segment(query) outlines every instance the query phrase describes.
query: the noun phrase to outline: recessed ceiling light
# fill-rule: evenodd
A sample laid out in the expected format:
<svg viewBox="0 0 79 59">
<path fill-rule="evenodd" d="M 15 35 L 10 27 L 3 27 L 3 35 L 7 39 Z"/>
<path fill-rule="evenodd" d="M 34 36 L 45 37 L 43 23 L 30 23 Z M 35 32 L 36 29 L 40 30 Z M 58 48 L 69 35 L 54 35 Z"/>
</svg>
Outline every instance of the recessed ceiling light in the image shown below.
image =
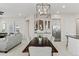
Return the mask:
<svg viewBox="0 0 79 59">
<path fill-rule="evenodd" d="M 22 14 L 20 13 L 17 15 L 22 16 Z"/>
<path fill-rule="evenodd" d="M 62 8 L 66 8 L 66 5 L 63 5 Z"/>
<path fill-rule="evenodd" d="M 57 11 L 56 13 L 59 14 L 61 12 Z"/>
</svg>

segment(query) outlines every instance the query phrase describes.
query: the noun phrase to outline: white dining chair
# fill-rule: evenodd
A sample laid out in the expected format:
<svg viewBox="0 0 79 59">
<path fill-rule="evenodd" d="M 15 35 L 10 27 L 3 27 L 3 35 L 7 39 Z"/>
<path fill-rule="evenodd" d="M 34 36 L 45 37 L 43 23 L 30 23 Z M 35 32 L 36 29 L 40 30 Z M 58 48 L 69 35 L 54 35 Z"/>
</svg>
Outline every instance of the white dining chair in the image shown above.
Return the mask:
<svg viewBox="0 0 79 59">
<path fill-rule="evenodd" d="M 51 56 L 52 54 L 52 48 L 50 47 L 29 47 L 29 52 L 30 56 Z"/>
</svg>

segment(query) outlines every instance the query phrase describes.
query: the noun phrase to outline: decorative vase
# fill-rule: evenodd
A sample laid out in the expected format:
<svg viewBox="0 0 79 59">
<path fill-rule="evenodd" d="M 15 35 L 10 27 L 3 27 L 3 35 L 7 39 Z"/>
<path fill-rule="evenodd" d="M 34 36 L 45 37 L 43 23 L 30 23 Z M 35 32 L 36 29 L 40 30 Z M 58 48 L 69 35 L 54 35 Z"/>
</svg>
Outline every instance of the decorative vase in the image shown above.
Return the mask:
<svg viewBox="0 0 79 59">
<path fill-rule="evenodd" d="M 42 38 L 39 38 L 39 44 L 43 43 L 42 42 Z"/>
</svg>

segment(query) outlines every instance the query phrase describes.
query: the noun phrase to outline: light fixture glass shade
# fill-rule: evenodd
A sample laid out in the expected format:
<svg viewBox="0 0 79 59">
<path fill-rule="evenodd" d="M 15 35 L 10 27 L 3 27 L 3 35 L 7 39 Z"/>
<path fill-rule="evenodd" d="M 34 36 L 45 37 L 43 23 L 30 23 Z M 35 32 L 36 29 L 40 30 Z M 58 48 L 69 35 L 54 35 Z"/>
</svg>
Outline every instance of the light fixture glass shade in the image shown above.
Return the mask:
<svg viewBox="0 0 79 59">
<path fill-rule="evenodd" d="M 40 3 L 36 5 L 36 16 L 39 17 L 43 16 L 44 18 L 44 16 L 47 17 L 50 15 L 50 4 L 44 3 Z"/>
</svg>

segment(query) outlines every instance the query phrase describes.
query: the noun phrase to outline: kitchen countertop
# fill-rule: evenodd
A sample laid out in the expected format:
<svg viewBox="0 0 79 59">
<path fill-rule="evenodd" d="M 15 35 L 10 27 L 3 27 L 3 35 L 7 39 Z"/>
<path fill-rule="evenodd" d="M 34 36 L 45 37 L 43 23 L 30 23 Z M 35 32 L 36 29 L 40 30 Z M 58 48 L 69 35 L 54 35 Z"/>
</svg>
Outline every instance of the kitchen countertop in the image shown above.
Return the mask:
<svg viewBox="0 0 79 59">
<path fill-rule="evenodd" d="M 0 38 L 3 38 L 7 36 L 7 33 L 0 33 Z"/>
<path fill-rule="evenodd" d="M 79 39 L 79 35 L 65 35 L 68 37 L 74 38 L 75 39 Z"/>
<path fill-rule="evenodd" d="M 79 40 L 79 35 L 66 35 L 67 39 L 66 49 L 68 47 L 69 37 L 72 38 Z"/>
</svg>

